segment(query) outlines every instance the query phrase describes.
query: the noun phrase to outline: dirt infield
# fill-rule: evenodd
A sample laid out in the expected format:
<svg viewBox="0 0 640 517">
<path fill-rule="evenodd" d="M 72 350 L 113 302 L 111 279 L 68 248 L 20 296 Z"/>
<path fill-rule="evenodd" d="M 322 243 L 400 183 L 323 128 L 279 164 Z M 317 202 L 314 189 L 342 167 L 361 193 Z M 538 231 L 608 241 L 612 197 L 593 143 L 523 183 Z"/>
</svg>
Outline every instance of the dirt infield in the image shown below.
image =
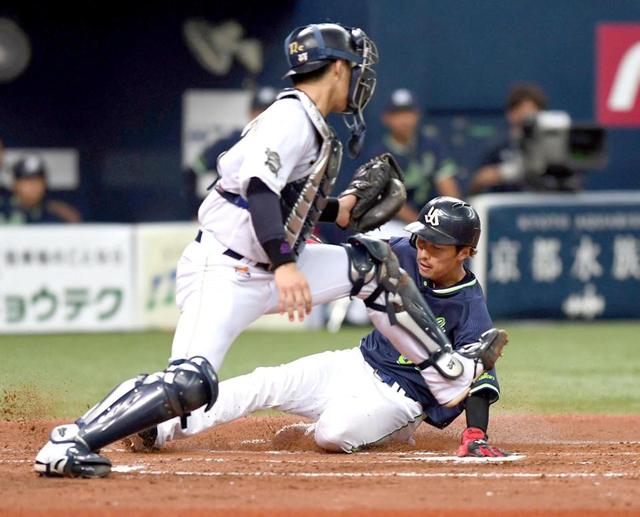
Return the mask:
<svg viewBox="0 0 640 517">
<path fill-rule="evenodd" d="M 95 515 L 244 515 L 303 516 L 326 515 L 470 515 L 489 512 L 493 515 L 640 515 L 640 416 L 508 416 L 493 418 L 491 441 L 524 456 L 511 462 L 464 462 L 453 459 L 462 422 L 442 432 L 423 425 L 416 435 L 416 446 L 396 445 L 351 455 L 322 453 L 308 437 L 286 436 L 273 441 L 276 430 L 299 419 L 288 417 L 254 417 L 223 426 L 199 437 L 170 445 L 165 451 L 148 454 L 126 453 L 118 443 L 105 451 L 116 467 L 109 478 L 97 480 L 40 479 L 32 470 L 32 460 L 55 422 L 30 421 L 0 422 L 0 514 Z"/>
</svg>

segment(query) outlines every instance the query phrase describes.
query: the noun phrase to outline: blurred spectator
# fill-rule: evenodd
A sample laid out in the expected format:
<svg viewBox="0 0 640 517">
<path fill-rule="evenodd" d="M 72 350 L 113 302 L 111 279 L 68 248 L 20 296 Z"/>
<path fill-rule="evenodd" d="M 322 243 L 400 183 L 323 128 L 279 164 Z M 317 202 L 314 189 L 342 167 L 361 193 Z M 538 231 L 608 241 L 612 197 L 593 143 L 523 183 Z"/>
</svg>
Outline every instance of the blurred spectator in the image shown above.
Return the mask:
<svg viewBox="0 0 640 517">
<path fill-rule="evenodd" d="M 205 148 L 191 165 L 185 172 L 185 189 L 191 217 L 196 217 L 198 209 L 203 198 L 198 193 L 198 177 L 210 173 L 216 173 L 217 159 L 220 154 L 226 151 L 239 141 L 241 136 L 242 128 L 239 128 L 224 138 L 218 140 Z M 268 108 L 276 99 L 278 91 L 271 87 L 260 87 L 255 92 L 252 98 L 250 109 L 248 114 L 249 120 L 252 120 Z M 217 174 L 214 174 L 213 182 Z"/>
<path fill-rule="evenodd" d="M 373 149 L 371 154 L 376 155 L 386 152 L 391 152 L 397 160 L 404 172 L 407 191 L 407 202 L 396 215 L 396 219 L 381 229 L 384 234 L 400 234 L 404 225 L 417 219 L 420 208 L 434 197 L 442 195 L 461 197 L 459 188 L 455 178 L 456 168 L 453 160 L 448 157 L 442 142 L 435 137 L 427 135 L 419 129 L 421 118 L 421 113 L 413 93 L 407 89 L 401 88 L 393 91 L 382 115 L 382 123 L 388 130 L 381 143 Z"/>
<path fill-rule="evenodd" d="M 0 138 L 0 224 L 3 224 L 5 220 L 4 213 L 4 207 L 7 201 L 5 201 L 11 198 L 11 193 L 8 189 L 9 185 L 8 178 L 8 174 L 4 167 L 5 163 L 4 158 L 5 152 L 4 143 Z"/>
<path fill-rule="evenodd" d="M 524 176 L 521 155 L 518 145 L 523 121 L 529 117 L 545 109 L 547 105 L 546 95 L 539 86 L 529 83 L 517 83 L 508 92 L 505 111 L 509 127 L 508 139 L 487 153 L 473 177 L 469 187 L 469 194 L 476 194 L 487 191 L 498 192 L 518 191 L 525 189 Z"/>
<path fill-rule="evenodd" d="M 4 158 L 5 150 L 3 141 L 0 138 L 0 198 L 2 194 L 7 192 L 6 187 L 8 187 L 8 184 L 5 184 L 6 178 L 6 172 L 4 166 L 5 165 Z"/>
<path fill-rule="evenodd" d="M 81 217 L 78 211 L 63 201 L 51 199 L 47 188 L 46 171 L 45 165 L 40 157 L 33 155 L 22 157 L 12 166 L 13 180 L 11 191 L 0 192 L 0 224 L 49 223 L 67 222 L 72 223 L 80 222 Z"/>
</svg>

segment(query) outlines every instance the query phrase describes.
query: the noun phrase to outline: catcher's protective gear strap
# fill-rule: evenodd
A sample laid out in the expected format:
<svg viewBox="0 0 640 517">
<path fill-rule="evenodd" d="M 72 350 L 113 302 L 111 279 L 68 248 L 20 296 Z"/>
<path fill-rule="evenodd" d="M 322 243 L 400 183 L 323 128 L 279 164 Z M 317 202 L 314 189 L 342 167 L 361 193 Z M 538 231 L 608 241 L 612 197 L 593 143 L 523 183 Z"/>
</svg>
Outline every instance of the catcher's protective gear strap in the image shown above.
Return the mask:
<svg viewBox="0 0 640 517">
<path fill-rule="evenodd" d="M 218 396 L 218 379 L 213 367 L 204 357 L 196 356 L 188 360 L 178 360 L 173 362 L 163 371 L 129 380 L 116 387 L 105 399 L 76 422 L 80 429 L 78 436 L 92 451 L 96 451 L 108 444 L 178 416 L 183 416 L 206 404 L 205 411 L 212 407 Z"/>
<path fill-rule="evenodd" d="M 351 297 L 355 296 L 361 291 L 362 287 L 372 281 L 376 276 L 376 262 L 365 246 L 360 245 L 358 241 L 353 242 L 351 237 L 346 244 L 341 245 L 345 248 L 349 261 L 349 279 L 352 285 L 350 293 Z"/>
<path fill-rule="evenodd" d="M 315 104 L 304 92 L 294 89 L 286 89 L 278 96 L 278 100 L 293 97 L 298 99 L 321 138 L 321 145 L 319 155 L 310 168 L 304 184 L 300 188 L 298 196 L 284 221 L 286 240 L 295 255 L 299 256 L 326 206 L 328 196 L 331 192 L 341 166 L 343 150 L 342 145 Z"/>
<path fill-rule="evenodd" d="M 374 276 L 387 295 L 385 308 L 391 324 L 398 324 L 424 346 L 430 359 L 417 366 L 424 368 L 433 365 L 447 378 L 457 378 L 462 374 L 463 368 L 459 360 L 452 355 L 453 349 L 448 339 L 438 324 L 435 317 L 413 281 L 401 267 L 389 244 L 385 241 L 370 238 L 363 235 L 356 235 L 348 239 L 348 244 L 344 245 L 349 257 L 349 275 L 352 285 L 351 296 L 358 294 L 364 285 L 370 282 Z M 373 306 L 370 296 L 366 301 Z"/>
</svg>

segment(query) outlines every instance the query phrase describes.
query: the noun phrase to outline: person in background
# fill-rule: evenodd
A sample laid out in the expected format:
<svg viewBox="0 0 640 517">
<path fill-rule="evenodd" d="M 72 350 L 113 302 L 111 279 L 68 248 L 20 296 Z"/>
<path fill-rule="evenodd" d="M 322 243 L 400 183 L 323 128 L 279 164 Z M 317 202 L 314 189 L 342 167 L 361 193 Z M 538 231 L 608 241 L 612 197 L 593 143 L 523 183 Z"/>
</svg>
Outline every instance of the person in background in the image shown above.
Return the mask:
<svg viewBox="0 0 640 517">
<path fill-rule="evenodd" d="M 188 202 L 190 217 L 195 218 L 203 197 L 199 192 L 199 178 L 209 176 L 206 180 L 209 183 L 213 182 L 217 176 L 216 168 L 218 156 L 229 149 L 240 140 L 242 128 L 238 128 L 227 136 L 216 141 L 205 147 L 191 165 L 186 169 L 184 178 L 185 184 L 185 192 Z M 257 89 L 253 95 L 247 120 L 252 120 L 263 112 L 275 101 L 278 91 L 274 88 L 266 86 Z"/>
<path fill-rule="evenodd" d="M 429 136 L 420 130 L 421 113 L 414 94 L 406 88 L 399 88 L 392 92 L 382 116 L 382 122 L 388 131 L 380 143 L 371 154 L 375 155 L 386 152 L 392 152 L 405 174 L 405 184 L 407 191 L 407 201 L 397 214 L 395 219 L 380 229 L 384 235 L 403 235 L 402 229 L 407 223 L 415 221 L 422 206 L 435 197 L 442 196 L 461 197 L 459 186 L 455 178 L 456 168 L 454 161 L 448 156 L 442 142 L 434 136 Z"/>
<path fill-rule="evenodd" d="M 5 153 L 4 142 L 0 138 L 0 199 L 8 193 L 7 188 L 8 186 L 5 182 L 7 174 L 5 170 L 5 163 L 4 159 Z"/>
<path fill-rule="evenodd" d="M 525 189 L 524 174 L 521 155 L 518 144 L 524 120 L 545 109 L 547 105 L 546 95 L 540 87 L 531 83 L 517 83 L 509 90 L 506 102 L 505 113 L 509 128 L 508 138 L 490 151 L 484 156 L 470 183 L 469 190 L 470 195 L 486 192 L 502 192 L 519 191 Z"/>
<path fill-rule="evenodd" d="M 70 205 L 60 200 L 51 199 L 47 186 L 46 169 L 44 162 L 38 155 L 28 155 L 18 160 L 12 167 L 13 181 L 11 191 L 0 192 L 0 224 L 51 223 L 76 223 L 81 221 L 80 213 Z"/>
</svg>

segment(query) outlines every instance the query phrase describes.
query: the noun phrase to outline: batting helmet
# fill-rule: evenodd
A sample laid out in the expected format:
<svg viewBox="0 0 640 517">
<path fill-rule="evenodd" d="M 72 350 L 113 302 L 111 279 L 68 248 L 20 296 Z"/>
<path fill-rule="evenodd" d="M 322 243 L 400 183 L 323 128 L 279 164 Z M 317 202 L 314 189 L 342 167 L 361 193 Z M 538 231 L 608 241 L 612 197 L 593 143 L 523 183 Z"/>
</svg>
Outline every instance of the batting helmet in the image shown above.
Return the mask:
<svg viewBox="0 0 640 517">
<path fill-rule="evenodd" d="M 417 221 L 406 226 L 405 230 L 412 234 L 411 243 L 415 248 L 417 238 L 419 237 L 435 244 L 477 247 L 481 231 L 481 225 L 479 217 L 474 209 L 468 203 L 453 197 L 440 196 L 431 200 L 421 209 Z"/>
<path fill-rule="evenodd" d="M 346 27 L 336 23 L 309 24 L 295 29 L 285 39 L 284 48 L 290 69 L 284 77 L 300 75 L 317 70 L 329 62 L 341 59 L 352 63 L 352 68 L 347 107 L 345 113 L 345 122 L 352 135 L 349 145 L 350 154 L 353 158 L 360 152 L 366 128 L 362 112 L 374 93 L 377 80 L 374 66 L 378 61 L 377 47 L 362 29 Z"/>
</svg>

